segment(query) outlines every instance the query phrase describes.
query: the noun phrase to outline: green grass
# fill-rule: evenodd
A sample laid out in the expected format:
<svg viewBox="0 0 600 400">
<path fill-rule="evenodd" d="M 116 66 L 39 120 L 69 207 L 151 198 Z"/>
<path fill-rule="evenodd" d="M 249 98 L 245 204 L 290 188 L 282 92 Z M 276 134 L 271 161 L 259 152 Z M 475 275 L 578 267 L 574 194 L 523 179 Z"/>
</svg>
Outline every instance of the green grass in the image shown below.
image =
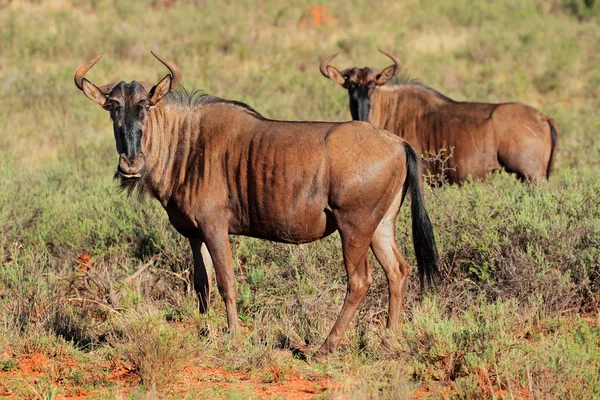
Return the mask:
<svg viewBox="0 0 600 400">
<path fill-rule="evenodd" d="M 309 381 L 329 380 L 326 398 L 407 398 L 416 393 L 425 398 L 520 398 L 596 398 L 600 396 L 598 303 L 600 299 L 600 140 L 600 96 L 598 4 L 581 0 L 474 1 L 324 2 L 334 23 L 317 26 L 299 23 L 315 3 L 177 1 L 172 8 L 160 1 L 120 2 L 106 0 L 30 2 L 16 0 L 0 12 L 0 321 L 0 395 L 38 398 L 82 390 L 96 398 L 127 396 L 131 398 L 195 396 L 242 398 L 257 396 L 254 385 L 282 385 L 298 376 Z M 74 87 L 73 73 L 82 63 L 104 51 L 105 57 L 88 75 L 98 85 L 119 80 L 158 80 L 167 72 L 148 52 L 154 50 L 182 67 L 184 87 L 246 102 L 269 118 L 342 121 L 350 118 L 345 91 L 318 73 L 319 59 L 342 49 L 335 66 L 385 66 L 390 61 L 377 52 L 378 47 L 400 56 L 405 72 L 457 100 L 526 102 L 553 117 L 561 129 L 554 173 L 547 184 L 531 189 L 504 172 L 487 181 L 425 190 L 426 204 L 436 231 L 444 279 L 436 292 L 420 302 L 416 278 L 411 275 L 404 323 L 393 333 L 384 330 L 388 285 L 380 268 L 375 267 L 375 281 L 338 351 L 326 365 L 308 364 L 292 355 L 293 347 L 315 350 L 328 333 L 342 304 L 346 285 L 338 236 L 302 246 L 281 245 L 244 237 L 231 237 L 239 293 L 238 306 L 244 329 L 240 337 L 232 339 L 223 330 L 226 325 L 224 305 L 215 294 L 210 314 L 198 315 L 190 277 L 192 261 L 187 242 L 174 231 L 157 201 L 126 198 L 112 180 L 117 159 L 109 116 Z M 214 376 L 187 393 L 177 392 L 178 380 L 190 378 L 183 366 L 220 368 L 230 374 L 213 386 Z M 414 268 L 409 210 L 405 205 L 398 218 L 397 242 Z M 42 353 L 50 359 L 35 384 L 26 385 L 18 374 L 27 372 L 25 357 Z M 122 363 L 132 370 L 130 381 L 115 381 L 111 376 Z M 90 270 L 82 269 L 77 257 L 86 252 L 92 257 Z M 135 279 L 127 279 L 148 262 L 149 266 Z M 79 366 L 68 368 L 67 357 Z"/>
</svg>

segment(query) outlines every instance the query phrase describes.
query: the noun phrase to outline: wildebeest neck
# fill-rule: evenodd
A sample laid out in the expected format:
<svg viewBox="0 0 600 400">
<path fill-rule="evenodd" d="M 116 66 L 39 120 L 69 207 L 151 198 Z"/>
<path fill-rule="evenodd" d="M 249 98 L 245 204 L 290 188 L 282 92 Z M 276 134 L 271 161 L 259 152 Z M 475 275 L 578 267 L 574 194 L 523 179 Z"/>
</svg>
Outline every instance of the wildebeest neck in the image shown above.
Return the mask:
<svg viewBox="0 0 600 400">
<path fill-rule="evenodd" d="M 165 105 L 161 105 L 150 111 L 144 130 L 142 149 L 146 157 L 146 175 L 144 181 L 145 190 L 154 195 L 165 207 L 172 193 L 174 187 L 178 182 L 185 181 L 188 171 L 182 170 L 182 166 L 189 157 L 192 147 L 198 146 L 198 130 L 193 130 L 194 122 L 199 121 L 199 116 L 191 110 L 181 106 Z M 201 165 L 200 161 L 195 165 Z"/>
<path fill-rule="evenodd" d="M 221 151 L 223 141 L 234 140 L 229 137 L 231 129 L 241 131 L 251 129 L 252 122 L 263 117 L 242 103 L 232 102 L 212 97 L 195 105 L 191 103 L 166 102 L 151 111 L 146 124 L 142 147 L 146 157 L 147 171 L 144 183 L 147 190 L 151 193 L 164 205 L 175 195 L 179 187 L 193 188 L 188 193 L 202 191 L 198 183 L 207 181 L 206 177 L 215 171 L 224 156 Z"/>
<path fill-rule="evenodd" d="M 395 132 L 389 128 L 396 128 L 397 122 L 410 117 L 411 120 L 416 121 L 415 125 L 419 125 L 418 122 L 428 114 L 435 111 L 439 107 L 454 101 L 426 87 L 419 84 L 403 84 L 401 85 L 388 85 L 376 87 L 372 98 L 368 121 L 377 126 Z M 412 129 L 407 124 L 406 129 Z M 403 134 L 398 136 L 405 137 Z"/>
</svg>

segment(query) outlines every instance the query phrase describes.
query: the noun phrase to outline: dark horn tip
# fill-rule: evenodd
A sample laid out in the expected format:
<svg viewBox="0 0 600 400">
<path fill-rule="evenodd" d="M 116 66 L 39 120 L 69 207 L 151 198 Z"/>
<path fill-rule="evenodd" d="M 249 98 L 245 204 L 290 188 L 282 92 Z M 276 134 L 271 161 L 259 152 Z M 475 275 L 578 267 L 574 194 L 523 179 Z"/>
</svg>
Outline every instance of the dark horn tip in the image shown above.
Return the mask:
<svg viewBox="0 0 600 400">
<path fill-rule="evenodd" d="M 327 58 L 330 62 L 332 60 L 340 53 L 339 51 L 331 55 Z"/>
<path fill-rule="evenodd" d="M 381 49 L 378 49 L 381 53 L 388 57 L 393 61 L 398 64 L 401 64 L 401 60 L 397 57 Z"/>
<path fill-rule="evenodd" d="M 171 73 L 172 79 L 172 87 L 176 87 L 180 82 L 182 77 L 182 74 L 180 69 L 176 64 L 171 61 L 168 60 L 161 57 L 153 51 L 151 49 L 150 53 L 164 65 L 168 68 Z"/>
<path fill-rule="evenodd" d="M 104 55 L 104 52 L 101 53 L 94 59 L 96 62 L 100 60 Z"/>
</svg>

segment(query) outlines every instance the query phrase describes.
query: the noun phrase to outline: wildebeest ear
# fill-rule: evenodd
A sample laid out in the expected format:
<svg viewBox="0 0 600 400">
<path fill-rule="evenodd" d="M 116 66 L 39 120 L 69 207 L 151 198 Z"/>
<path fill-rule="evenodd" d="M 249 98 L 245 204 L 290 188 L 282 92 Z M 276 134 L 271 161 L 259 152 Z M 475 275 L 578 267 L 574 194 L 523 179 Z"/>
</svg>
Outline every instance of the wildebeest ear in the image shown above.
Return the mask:
<svg viewBox="0 0 600 400">
<path fill-rule="evenodd" d="M 149 96 L 149 102 L 151 106 L 157 105 L 169 92 L 171 90 L 172 78 L 170 74 L 167 74 L 160 82 L 151 89 Z"/>
<path fill-rule="evenodd" d="M 84 77 L 82 83 L 82 90 L 87 97 L 106 109 L 108 102 L 105 94 L 96 86 Z"/>
<path fill-rule="evenodd" d="M 329 78 L 341 85 L 345 84 L 345 79 L 339 70 L 338 70 L 334 67 L 328 65 L 326 68 Z"/>
<path fill-rule="evenodd" d="M 391 79 L 400 68 L 400 66 L 393 65 L 386 67 L 376 78 L 376 82 L 375 80 L 376 85 L 382 85 L 384 84 Z"/>
</svg>

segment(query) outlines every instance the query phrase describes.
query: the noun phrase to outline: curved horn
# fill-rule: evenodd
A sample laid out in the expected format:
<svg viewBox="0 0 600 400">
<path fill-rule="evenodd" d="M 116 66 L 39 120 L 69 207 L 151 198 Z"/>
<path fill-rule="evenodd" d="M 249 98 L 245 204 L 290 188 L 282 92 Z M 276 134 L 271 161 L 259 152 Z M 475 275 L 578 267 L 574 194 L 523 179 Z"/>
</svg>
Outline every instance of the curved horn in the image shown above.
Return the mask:
<svg viewBox="0 0 600 400">
<path fill-rule="evenodd" d="M 151 54 L 156 58 L 170 70 L 172 77 L 171 89 L 177 86 L 180 82 L 182 78 L 182 74 L 180 69 L 177 65 L 172 62 L 161 57 L 152 51 L 151 50 Z"/>
<path fill-rule="evenodd" d="M 74 78 L 75 83 L 77 87 L 81 90 L 83 90 L 82 82 L 85 76 L 90 69 L 103 57 L 104 53 L 101 54 L 85 64 L 80 67 L 76 72 Z M 109 94 L 112 89 L 117 83 L 109 83 L 98 88 L 105 94 Z"/>
<path fill-rule="evenodd" d="M 329 74 L 327 71 L 327 67 L 331 60 L 335 58 L 339 53 L 334 53 L 334 54 L 322 60 L 320 64 L 320 71 L 324 77 L 330 78 Z"/>
<path fill-rule="evenodd" d="M 395 66 L 396 66 L 396 70 L 398 70 L 398 68 L 402 67 L 402 62 L 396 57 L 380 49 L 379 50 L 380 52 L 388 57 L 393 61 Z"/>
<path fill-rule="evenodd" d="M 104 53 L 101 53 L 101 54 L 85 64 L 80 67 L 76 72 L 74 78 L 75 83 L 77 87 L 81 90 L 83 90 L 82 83 L 83 80 L 87 72 L 103 57 Z"/>
</svg>

